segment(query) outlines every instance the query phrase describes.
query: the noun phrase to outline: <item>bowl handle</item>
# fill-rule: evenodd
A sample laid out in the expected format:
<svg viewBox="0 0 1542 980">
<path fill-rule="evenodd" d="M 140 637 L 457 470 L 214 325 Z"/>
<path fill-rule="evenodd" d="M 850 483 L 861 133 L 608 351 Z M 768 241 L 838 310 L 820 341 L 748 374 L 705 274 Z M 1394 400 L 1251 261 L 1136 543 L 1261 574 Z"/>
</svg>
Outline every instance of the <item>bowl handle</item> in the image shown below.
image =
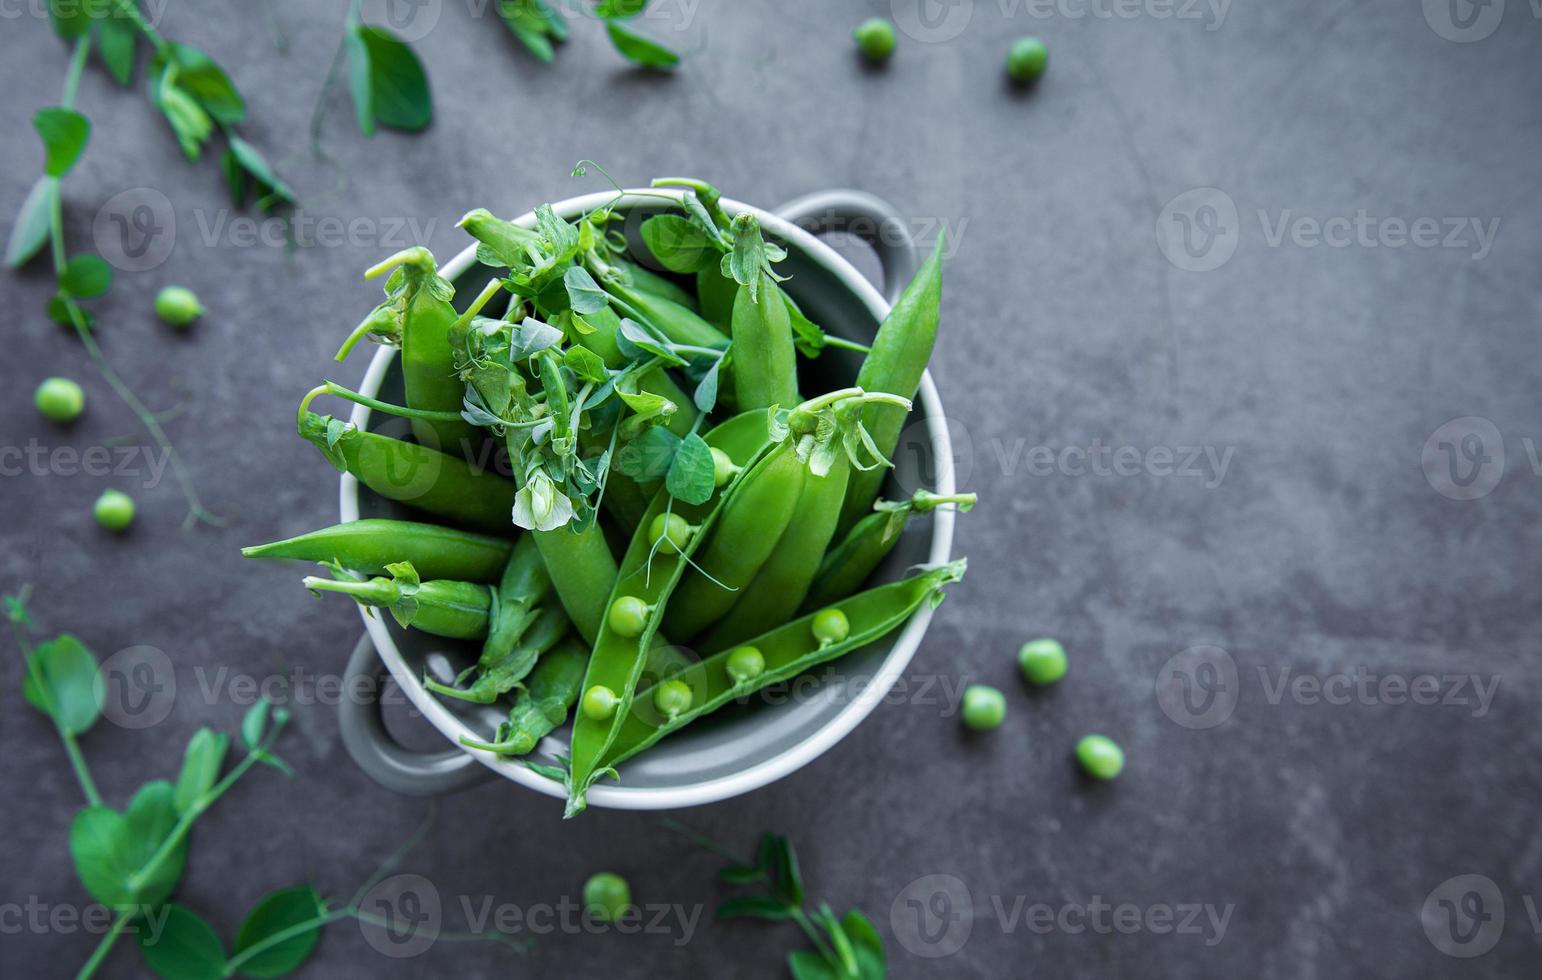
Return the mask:
<svg viewBox="0 0 1542 980">
<path fill-rule="evenodd" d="M 833 189 L 813 193 L 786 203 L 773 211 L 776 215 L 814 234 L 832 231 L 850 232 L 865 241 L 875 250 L 882 272 L 882 291 L 886 301 L 892 305 L 912 278 L 918 265 L 916 246 L 907 222 L 894 207 L 884 200 L 866 192 L 847 189 Z"/>
<path fill-rule="evenodd" d="M 386 730 L 378 697 L 366 696 L 365 692 L 379 692 L 389 674 L 378 656 L 369 635 L 365 633 L 357 643 L 345 669 L 339 715 L 342 741 L 351 758 L 374 781 L 395 792 L 415 796 L 435 796 L 463 790 L 496 776 L 468 753 L 459 749 L 422 753 L 402 747 Z"/>
</svg>

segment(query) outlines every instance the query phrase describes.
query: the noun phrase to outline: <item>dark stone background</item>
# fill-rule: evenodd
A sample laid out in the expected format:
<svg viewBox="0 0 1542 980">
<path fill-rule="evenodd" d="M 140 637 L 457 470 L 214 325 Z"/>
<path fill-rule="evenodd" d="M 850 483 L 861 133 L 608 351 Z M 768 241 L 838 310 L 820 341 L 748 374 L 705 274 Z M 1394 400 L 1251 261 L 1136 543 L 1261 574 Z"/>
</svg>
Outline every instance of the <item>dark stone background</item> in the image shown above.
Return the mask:
<svg viewBox="0 0 1542 980">
<path fill-rule="evenodd" d="M 305 596 L 295 568 L 242 563 L 236 547 L 331 522 L 337 478 L 291 431 L 295 400 L 322 375 L 356 382 L 366 355 L 334 369 L 329 353 L 378 293 L 358 272 L 411 237 L 390 224 L 411 217 L 441 257 L 461 247 L 453 221 L 473 204 L 510 214 L 602 185 L 567 176 L 578 158 L 600 158 L 625 185 L 661 174 L 700 174 L 761 205 L 837 185 L 886 196 L 930 239 L 940 221 L 955 233 L 935 376 L 962 441 L 964 480 L 983 500 L 956 538 L 972 572 L 941 609 L 909 677 L 993 682 L 1010 692 L 1010 719 L 993 737 L 969 738 L 936 694 L 886 706 L 815 764 L 753 795 L 677 816 L 743 850 L 766 828 L 795 838 L 813 895 L 868 911 L 888 942 L 894 976 L 1514 976 L 1535 967 L 1539 844 L 1538 519 L 1539 261 L 1542 257 L 1542 25 L 1526 0 L 1512 0 L 1492 37 L 1457 44 L 1436 33 L 1442 5 L 1236 1 L 1219 24 L 1205 8 L 1063 4 L 1060 13 L 1007 0 L 943 4 L 882 72 L 858 64 L 847 32 L 885 2 L 672 2 L 651 26 L 695 53 L 673 78 L 628 71 L 588 23 L 546 68 L 521 53 L 482 3 L 431 2 L 438 22 L 419 44 L 438 98 L 430 134 L 359 136 L 341 91 L 326 104 L 322 161 L 311 155 L 306 126 L 340 31 L 340 3 L 170 3 L 163 30 L 216 55 L 250 99 L 246 136 L 268 152 L 317 218 L 366 219 L 349 245 L 243 246 L 232 232 L 217 166 L 187 164 L 146 101 L 91 69 L 80 92 L 95 138 L 64 190 L 71 247 L 90 250 L 93 216 L 114 193 L 148 186 L 175 203 L 176 246 L 159 269 L 123 275 L 99 311 L 106 354 L 157 409 L 181 408 L 167 425 L 224 528 L 179 531 L 184 506 L 173 484 L 55 474 L 6 478 L 0 584 L 32 583 L 41 627 L 76 632 L 102 656 L 138 644 L 169 653 L 180 693 L 166 722 L 134 732 L 103 723 L 82 741 L 105 796 L 119 806 L 144 778 L 172 775 L 197 725 L 234 729 L 242 712 L 216 670 L 262 678 L 339 670 L 360 627 L 351 609 Z M 255 772 L 199 823 L 180 897 L 230 937 L 259 895 L 302 880 L 345 897 L 432 808 L 374 787 L 341 751 L 333 708 L 300 703 L 282 748 L 300 778 Z M 592 870 L 624 871 L 639 902 L 714 903 L 716 861 L 640 814 L 596 811 L 564 824 L 555 801 L 494 783 L 441 802 L 432 832 L 401 866 L 434 882 L 450 928 L 464 928 L 460 896 L 526 907 L 573 897 Z M 543 935 L 526 962 L 487 946 L 443 943 L 422 958 L 388 959 L 347 922 L 328 930 L 305 976 L 775 976 L 797 930 L 770 924 L 703 925 L 679 948 L 679 935 Z M 85 447 L 139 434 L 71 338 L 42 317 L 50 279 L 42 265 L 0 279 L 10 316 L 0 446 Z M 66 856 L 66 826 L 81 797 L 51 731 L 22 701 L 14 652 L 1 716 L 5 902 L 85 903 Z M 28 5 L 11 3 L 0 26 L 0 214 L 13 216 L 40 166 L 29 115 L 58 99 L 66 52 Z M 1366 215 L 1500 220 L 1492 249 L 1271 243 L 1265 224 Z M 1203 936 L 1012 930 L 996 908 L 1087 905 L 1235 905 L 1221 942 Z M 1328 702 L 1272 690 L 1287 677 L 1473 675 L 1498 688 L 1491 707 Z M 1164 258 L 1153 233 L 1166 201 L 1208 185 L 1235 202 L 1236 255 L 1214 272 L 1184 271 Z M 1206 731 L 1175 724 L 1153 694 L 1164 662 L 1201 643 L 1223 646 L 1239 671 L 1230 719 Z M 1224 479 L 1034 471 L 1031 447 L 1207 447 L 1232 454 Z M 913 880 L 953 874 L 973 896 L 973 930 L 951 958 L 922 960 L 895 938 Z M 1424 473 L 1425 439 L 1450 418 L 1487 418 L 1504 438 L 1503 479 L 1481 500 L 1448 500 L 1438 444 Z M 1461 874 L 1486 875 L 1503 904 L 1503 937 L 1481 959 L 1446 958 L 1425 935 L 1420 908 L 1462 898 Z M 63 976 L 89 955 L 94 936 L 25 931 L 0 938 L 0 973 Z M 1061 637 L 1074 660 L 1069 679 L 1042 695 L 1020 691 L 1012 652 L 1038 634 Z M 1087 785 L 1068 760 L 1075 737 L 1095 729 L 1121 740 L 1130 766 L 1115 785 Z M 33 385 L 53 372 L 80 377 L 89 392 L 87 417 L 61 430 L 31 411 Z M 1006 42 L 1027 32 L 1048 38 L 1051 71 L 1030 95 L 1002 81 Z M 150 299 L 168 281 L 196 288 L 211 313 L 184 338 L 153 321 Z M 95 527 L 89 504 L 109 484 L 136 492 L 141 519 L 122 540 Z M 138 976 L 135 952 L 120 948 L 103 975 Z M 437 737 L 404 719 L 424 747 Z"/>
</svg>

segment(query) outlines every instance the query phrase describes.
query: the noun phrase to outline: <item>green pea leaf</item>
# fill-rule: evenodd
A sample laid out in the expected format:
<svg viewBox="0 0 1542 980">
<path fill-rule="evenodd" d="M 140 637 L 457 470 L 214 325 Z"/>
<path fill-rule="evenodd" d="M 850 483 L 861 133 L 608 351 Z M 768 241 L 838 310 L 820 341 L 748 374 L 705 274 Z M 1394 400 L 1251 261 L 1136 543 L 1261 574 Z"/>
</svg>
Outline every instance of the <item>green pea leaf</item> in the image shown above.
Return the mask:
<svg viewBox="0 0 1542 980">
<path fill-rule="evenodd" d="M 787 960 L 790 973 L 795 980 L 838 980 L 842 975 L 819 954 L 813 950 L 799 950 L 788 954 Z"/>
<path fill-rule="evenodd" d="M 293 192 L 276 174 L 261 153 L 256 147 L 232 133 L 229 139 L 229 153 L 244 172 L 250 175 L 256 182 L 261 190 L 261 197 L 274 198 L 291 203 L 296 203 L 296 198 Z"/>
<path fill-rule="evenodd" d="M 664 69 L 676 67 L 680 59 L 678 54 L 657 42 L 637 34 L 614 20 L 606 23 L 606 29 L 614 47 L 622 56 L 643 67 Z"/>
<path fill-rule="evenodd" d="M 77 298 L 90 298 L 102 295 L 108 291 L 112 283 L 113 275 L 111 266 L 99 256 L 91 253 L 83 253 L 69 259 L 59 280 L 60 289 Z"/>
<path fill-rule="evenodd" d="M 723 363 L 723 358 L 719 357 L 706 372 L 699 383 L 693 395 L 693 401 L 699 411 L 705 414 L 712 412 L 716 405 L 718 394 L 720 369 Z"/>
<path fill-rule="evenodd" d="M 66 732 L 77 736 L 89 730 L 98 719 L 105 694 L 105 687 L 95 655 L 73 635 L 66 634 L 37 646 L 28 660 L 28 670 L 23 682 L 23 695 L 38 711 L 57 720 Z"/>
<path fill-rule="evenodd" d="M 228 749 L 229 739 L 227 735 L 215 732 L 207 728 L 201 728 L 189 741 L 185 751 L 183 764 L 175 790 L 174 805 L 179 814 L 187 813 L 216 783 Z"/>
<path fill-rule="evenodd" d="M 165 916 L 160 932 L 147 928 L 138 928 L 138 943 L 146 965 L 161 980 L 219 980 L 225 976 L 227 960 L 220 937 L 207 922 L 184 905 L 173 903 L 160 910 Z"/>
<path fill-rule="evenodd" d="M 157 905 L 166 900 L 179 880 L 186 863 L 187 843 L 186 836 L 170 849 L 154 870 L 143 874 L 147 864 L 168 838 L 178 819 L 174 804 L 175 789 L 166 781 L 156 781 L 143 785 L 124 813 L 105 806 L 87 807 L 78 813 L 70 828 L 70 849 L 77 874 L 91 896 L 107 906 Z"/>
<path fill-rule="evenodd" d="M 794 336 L 795 345 L 801 354 L 810 359 L 817 358 L 826 345 L 826 332 L 806 317 L 791 298 L 783 292 L 782 294 Z"/>
<path fill-rule="evenodd" d="M 564 365 L 583 381 L 602 384 L 609 379 L 602 359 L 587 348 L 574 346 L 565 351 L 563 359 Z"/>
<path fill-rule="evenodd" d="M 646 430 L 619 450 L 613 463 L 613 469 L 639 482 L 647 483 L 659 479 L 669 472 L 682 440 L 667 428 L 656 426 Z"/>
<path fill-rule="evenodd" d="M 72 311 L 82 319 L 87 329 L 91 328 L 95 321 L 92 315 L 66 296 L 61 294 L 57 294 L 49 300 L 46 309 L 46 313 L 53 322 L 68 327 L 73 326 Z"/>
<path fill-rule="evenodd" d="M 682 440 L 666 479 L 666 488 L 671 496 L 690 504 L 697 505 L 705 503 L 711 496 L 715 487 L 714 477 L 715 471 L 710 448 L 700 436 L 693 432 Z"/>
<path fill-rule="evenodd" d="M 764 880 L 765 874 L 761 869 L 752 866 L 736 864 L 720 869 L 718 873 L 719 880 L 729 884 L 738 885 L 748 885 Z"/>
<path fill-rule="evenodd" d="M 629 19 L 638 15 L 647 7 L 649 0 L 601 0 L 595 10 L 595 15 L 602 19 Z"/>
<path fill-rule="evenodd" d="M 432 117 L 432 102 L 427 77 L 421 62 L 407 44 L 383 28 L 356 23 L 347 34 L 346 49 L 350 72 L 350 81 L 359 126 L 364 135 L 373 135 L 376 125 L 407 131 L 418 131 L 427 127 Z"/>
<path fill-rule="evenodd" d="M 45 147 L 45 173 L 50 176 L 61 177 L 68 173 L 84 151 L 90 132 L 90 122 L 84 115 L 71 109 L 59 107 L 48 107 L 37 110 L 33 118 L 33 124 Z"/>
<path fill-rule="evenodd" d="M 245 115 L 245 101 L 223 69 L 206 53 L 191 46 L 173 42 L 158 56 L 157 63 L 162 74 L 171 68 L 175 68 L 175 86 L 196 101 L 213 119 L 231 126 L 243 120 Z"/>
<path fill-rule="evenodd" d="M 311 926 L 280 942 L 264 949 L 242 963 L 239 969 L 243 976 L 262 978 L 280 977 L 298 968 L 310 955 L 319 940 L 321 927 L 327 911 L 320 894 L 311 886 L 305 885 L 277 891 L 266 896 L 247 917 L 240 927 L 235 944 L 235 953 L 240 954 L 288 930 L 307 925 Z"/>
<path fill-rule="evenodd" d="M 502 20 L 513 35 L 540 61 L 548 64 L 554 60 L 555 53 L 552 41 L 564 41 L 568 36 L 568 29 L 562 16 L 543 0 L 499 0 L 498 9 Z"/>
<path fill-rule="evenodd" d="M 609 296 L 595 281 L 588 271 L 580 266 L 575 265 L 568 268 L 563 277 L 571 309 L 582 315 L 591 315 L 597 313 L 609 304 Z"/>
<path fill-rule="evenodd" d="M 81 36 L 89 29 L 92 17 L 92 8 L 80 0 L 48 0 L 48 10 L 55 32 L 61 39 L 72 40 Z"/>
<path fill-rule="evenodd" d="M 57 182 L 52 178 L 45 176 L 36 181 L 22 204 L 8 242 L 5 254 L 5 264 L 11 268 L 18 268 L 35 256 L 48 242 L 52 219 L 52 204 L 57 192 Z"/>
<path fill-rule="evenodd" d="M 641 232 L 644 241 L 655 258 L 670 271 L 685 274 L 695 273 L 720 261 L 718 250 L 706 233 L 694 222 L 680 215 L 665 214 L 653 216 L 642 223 Z"/>
<path fill-rule="evenodd" d="M 252 706 L 244 716 L 241 728 L 242 739 L 245 746 L 249 749 L 255 749 L 259 746 L 266 731 L 271 705 L 265 698 Z"/>
<path fill-rule="evenodd" d="M 114 79 L 122 86 L 127 87 L 132 83 L 138 47 L 138 32 L 129 19 L 114 12 L 99 21 L 97 29 L 98 49 L 101 60 Z M 137 7 L 137 0 L 123 0 Z"/>
<path fill-rule="evenodd" d="M 881 969 L 884 962 L 884 952 L 882 940 L 876 929 L 860 910 L 852 909 L 846 915 L 842 921 L 846 934 L 851 938 L 860 959 L 864 949 L 875 957 Z"/>
<path fill-rule="evenodd" d="M 774 863 L 771 869 L 776 893 L 786 905 L 793 907 L 801 907 L 804 900 L 804 887 L 796 854 L 792 844 L 785 837 L 777 836 L 773 853 Z"/>
<path fill-rule="evenodd" d="M 719 919 L 750 917 L 778 921 L 790 918 L 792 911 L 790 907 L 768 896 L 749 895 L 736 897 L 726 900 L 717 907 L 716 914 Z"/>
</svg>

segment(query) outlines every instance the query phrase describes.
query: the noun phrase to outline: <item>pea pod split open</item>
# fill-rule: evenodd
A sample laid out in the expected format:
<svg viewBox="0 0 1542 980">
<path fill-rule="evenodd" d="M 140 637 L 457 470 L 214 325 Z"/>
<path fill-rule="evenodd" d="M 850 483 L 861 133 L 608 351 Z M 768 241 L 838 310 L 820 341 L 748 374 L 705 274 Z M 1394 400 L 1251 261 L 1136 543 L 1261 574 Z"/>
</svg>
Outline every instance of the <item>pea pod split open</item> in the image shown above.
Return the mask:
<svg viewBox="0 0 1542 980">
<path fill-rule="evenodd" d="M 656 496 L 622 560 L 607 606 L 607 614 L 593 647 L 583 686 L 586 701 L 591 691 L 607 693 L 610 712 L 576 711 L 572 737 L 566 815 L 571 817 L 585 808 L 585 794 L 599 773 L 598 765 L 630 707 L 632 695 L 672 593 L 704 535 L 709 531 L 739 482 L 752 479 L 758 467 L 766 464 L 768 420 L 765 413 L 747 413 L 722 424 L 703 437 L 709 446 L 720 450 L 742 471 L 702 504 L 691 504 L 662 493 Z M 695 529 L 683 543 L 667 539 L 654 540 L 650 532 L 654 518 L 673 513 Z"/>
<path fill-rule="evenodd" d="M 691 690 L 691 708 L 669 717 L 653 708 L 653 689 L 640 691 L 600 765 L 613 768 L 664 737 L 737 698 L 742 698 L 771 684 L 791 679 L 814 667 L 877 640 L 902 625 L 925 604 L 937 605 L 944 598 L 943 587 L 963 579 L 968 563 L 963 559 L 924 571 L 908 579 L 871 589 L 747 640 L 741 647 L 716 653 L 674 674 L 668 681 L 683 684 Z M 815 638 L 815 618 L 832 610 L 843 616 L 849 628 L 844 639 L 826 644 Z M 749 647 L 758 653 L 759 670 L 748 676 L 734 677 L 731 667 L 735 652 Z"/>
</svg>

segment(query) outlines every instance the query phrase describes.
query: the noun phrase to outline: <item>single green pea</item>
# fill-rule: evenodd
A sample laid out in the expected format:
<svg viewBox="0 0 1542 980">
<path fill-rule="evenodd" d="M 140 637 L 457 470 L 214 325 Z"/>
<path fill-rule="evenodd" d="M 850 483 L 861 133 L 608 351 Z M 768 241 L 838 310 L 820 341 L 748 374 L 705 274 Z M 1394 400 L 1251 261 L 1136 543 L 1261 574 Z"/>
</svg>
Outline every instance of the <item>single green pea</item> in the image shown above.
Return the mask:
<svg viewBox="0 0 1542 980">
<path fill-rule="evenodd" d="M 1003 723 L 1006 712 L 1006 704 L 1005 697 L 1001 691 L 995 688 L 983 685 L 970 685 L 963 693 L 961 717 L 968 728 L 978 731 L 985 731 L 995 729 Z"/>
<path fill-rule="evenodd" d="M 667 539 L 670 545 L 678 552 L 682 552 L 697 529 L 681 516 L 673 513 L 662 513 L 657 515 L 650 526 L 649 533 L 650 543 L 657 545 L 662 540 Z"/>
<path fill-rule="evenodd" d="M 177 286 L 167 286 L 160 291 L 155 300 L 155 310 L 160 319 L 172 326 L 180 328 L 190 325 L 205 312 L 196 294 L 188 288 Z"/>
<path fill-rule="evenodd" d="M 71 422 L 80 416 L 84 407 L 84 394 L 80 385 L 72 380 L 60 377 L 49 377 L 40 384 L 35 393 L 35 404 L 39 412 L 52 421 L 63 423 Z"/>
<path fill-rule="evenodd" d="M 1089 734 L 1080 739 L 1076 746 L 1076 757 L 1083 770 L 1091 777 L 1102 780 L 1111 780 L 1120 774 L 1124 765 L 1125 757 L 1122 748 L 1109 737 L 1099 734 Z"/>
<path fill-rule="evenodd" d="M 694 699 L 693 692 L 687 683 L 677 678 L 658 685 L 653 696 L 654 707 L 663 715 L 672 719 L 690 709 Z"/>
<path fill-rule="evenodd" d="M 729 482 L 742 471 L 742 467 L 738 466 L 726 452 L 713 446 L 711 453 L 714 465 L 714 488 L 721 488 Z"/>
<path fill-rule="evenodd" d="M 636 596 L 622 596 L 614 601 L 609 609 L 608 622 L 611 630 L 623 638 L 634 638 L 641 635 L 654 608 Z"/>
<path fill-rule="evenodd" d="M 584 905 L 589 914 L 599 921 L 610 922 L 622 916 L 632 904 L 629 885 L 625 878 L 613 872 L 602 872 L 589 877 L 583 888 Z"/>
<path fill-rule="evenodd" d="M 745 683 L 758 677 L 764 672 L 765 666 L 764 657 L 760 650 L 752 646 L 742 646 L 730 652 L 726 664 L 726 670 L 736 684 Z"/>
<path fill-rule="evenodd" d="M 821 648 L 844 641 L 849 636 L 850 624 L 842 610 L 831 608 L 816 614 L 811 624 L 812 633 L 819 642 Z"/>
<path fill-rule="evenodd" d="M 582 700 L 582 710 L 587 717 L 595 721 L 604 721 L 613 715 L 620 702 L 619 698 L 614 691 L 604 685 L 595 685 L 586 691 Z"/>
<path fill-rule="evenodd" d="M 1011 78 L 1018 83 L 1027 84 L 1038 80 L 1046 71 L 1048 55 L 1047 47 L 1039 37 L 1027 36 L 1015 40 L 1009 50 L 1007 61 L 1007 69 Z"/>
<path fill-rule="evenodd" d="M 881 62 L 887 60 L 896 48 L 896 36 L 893 24 L 884 18 L 872 18 L 859 25 L 852 33 L 863 56 L 874 62 Z"/>
<path fill-rule="evenodd" d="M 1019 666 L 1024 677 L 1032 684 L 1040 686 L 1052 684 L 1064 677 L 1067 672 L 1067 656 L 1063 647 L 1057 640 L 1045 638 L 1031 641 L 1021 647 L 1018 656 Z"/>
<path fill-rule="evenodd" d="M 106 529 L 116 532 L 126 531 L 135 517 L 135 504 L 133 498 L 118 490 L 110 489 L 103 492 L 94 504 L 94 514 L 99 525 Z"/>
</svg>

